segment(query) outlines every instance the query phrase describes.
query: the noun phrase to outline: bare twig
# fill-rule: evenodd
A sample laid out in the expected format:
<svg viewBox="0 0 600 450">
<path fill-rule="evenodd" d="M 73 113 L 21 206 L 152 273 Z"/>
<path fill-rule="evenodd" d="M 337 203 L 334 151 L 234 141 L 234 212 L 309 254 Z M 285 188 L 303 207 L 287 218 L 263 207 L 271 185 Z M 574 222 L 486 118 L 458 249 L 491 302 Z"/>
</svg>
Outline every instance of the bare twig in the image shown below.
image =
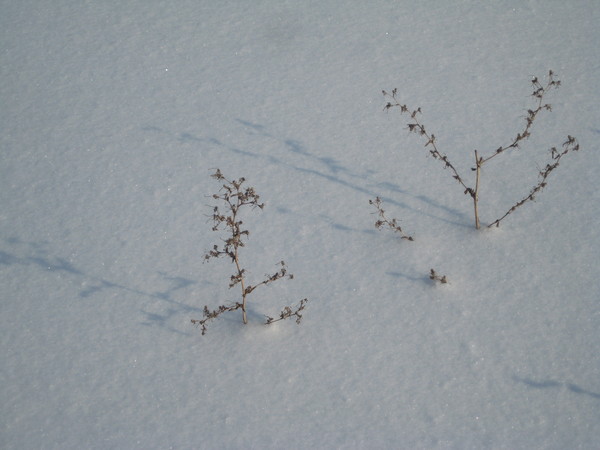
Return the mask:
<svg viewBox="0 0 600 450">
<path fill-rule="evenodd" d="M 270 324 L 293 317 L 296 317 L 296 323 L 300 324 L 303 316 L 299 313 L 304 310 L 308 300 L 305 298 L 300 301 L 295 310 L 293 310 L 290 306 L 286 306 L 280 313 L 278 318 L 274 318 L 269 316 L 264 316 L 267 318 L 265 324 Z"/>
<path fill-rule="evenodd" d="M 204 319 L 201 320 L 197 319 L 192 319 L 191 322 L 196 325 L 200 325 L 202 334 L 204 336 L 207 330 L 206 323 L 216 318 L 221 314 L 225 312 L 232 311 L 242 308 L 242 303 L 235 303 L 234 305 L 228 306 L 223 305 L 219 306 L 216 310 L 210 311 L 206 305 L 204 308 Z"/>
<path fill-rule="evenodd" d="M 222 214 L 218 206 L 214 206 L 212 217 L 213 224 L 212 231 L 224 230 L 228 232 L 228 236 L 221 245 L 214 245 L 212 250 L 208 251 L 204 257 L 206 263 L 212 258 L 217 258 L 227 255 L 235 266 L 235 271 L 230 277 L 229 287 L 231 288 L 239 284 L 241 293 L 241 302 L 237 302 L 230 306 L 223 305 L 212 311 L 205 305 L 204 312 L 204 320 L 192 319 L 192 323 L 201 326 L 202 334 L 206 334 L 206 323 L 216 318 L 222 313 L 241 309 L 243 323 L 247 324 L 247 300 L 249 295 L 260 286 L 266 285 L 283 278 L 293 279 L 293 274 L 288 274 L 286 265 L 283 260 L 278 264 L 279 268 L 273 275 L 266 274 L 264 280 L 253 285 L 247 284 L 246 277 L 246 269 L 241 267 L 239 249 L 245 246 L 244 240 L 251 234 L 248 230 L 242 228 L 243 222 L 239 217 L 240 211 L 243 207 L 264 209 L 264 203 L 259 202 L 259 196 L 252 187 L 242 187 L 246 179 L 230 180 L 224 177 L 220 170 L 216 169 L 212 177 L 223 183 L 219 193 L 212 196 L 215 200 L 223 201 L 228 214 Z M 300 305 L 304 308 L 305 301 Z"/>
<path fill-rule="evenodd" d="M 551 172 L 559 166 L 560 159 L 570 151 L 579 151 L 579 145 L 575 137 L 569 136 L 562 146 L 562 151 L 558 150 L 554 147 L 550 149 L 551 158 L 553 162 L 546 164 L 545 168 L 539 172 L 539 181 L 531 190 L 529 194 L 514 205 L 501 217 L 487 226 L 489 227 L 495 226 L 498 227 L 501 221 L 513 212 L 519 207 L 529 201 L 534 201 L 536 196 L 547 184 L 547 179 Z"/>
<path fill-rule="evenodd" d="M 375 223 L 376 228 L 380 229 L 386 226 L 393 231 L 400 234 L 401 239 L 404 239 L 409 241 L 413 241 L 415 239 L 413 237 L 405 234 L 402 229 L 398 224 L 397 219 L 394 218 L 390 220 L 385 215 L 385 211 L 381 208 L 382 200 L 378 197 L 374 200 L 369 200 L 369 204 L 373 205 L 377 209 L 377 213 L 379 218 Z"/>
<path fill-rule="evenodd" d="M 437 281 L 442 284 L 447 284 L 448 282 L 446 275 L 441 276 L 432 268 L 431 270 L 430 268 L 430 273 L 429 277 L 433 282 Z"/>
<path fill-rule="evenodd" d="M 426 139 L 425 148 L 430 146 L 429 153 L 434 159 L 442 161 L 444 164 L 444 168 L 448 168 L 452 173 L 454 178 L 465 190 L 465 194 L 471 194 L 471 189 L 466 185 L 456 169 L 451 163 L 446 155 L 439 151 L 436 144 L 436 138 L 433 133 L 429 134 L 419 119 L 419 115 L 422 114 L 420 107 L 410 113 L 407 106 L 399 102 L 397 98 L 397 90 L 395 87 L 390 94 L 384 90 L 382 92 L 384 96 L 390 99 L 384 107 L 385 111 L 395 107 L 399 108 L 401 114 L 408 113 L 413 121 L 407 124 L 409 132 L 412 132 L 422 136 Z"/>
<path fill-rule="evenodd" d="M 521 132 L 517 133 L 516 137 L 507 145 L 497 148 L 494 153 L 482 160 L 481 164 L 483 164 L 509 149 L 515 149 L 519 148 L 521 141 L 528 139 L 530 136 L 530 130 L 538 114 L 543 110 L 551 111 L 552 109 L 551 105 L 543 102 L 545 95 L 552 89 L 557 89 L 562 85 L 560 81 L 555 79 L 554 71 L 550 70 L 548 74 L 548 78 L 545 87 L 540 83 L 537 77 L 534 77 L 531 81 L 533 87 L 533 91 L 531 95 L 536 101 L 536 105 L 535 109 L 528 109 L 524 128 Z"/>
<path fill-rule="evenodd" d="M 429 147 L 429 152 L 434 158 L 442 161 L 445 168 L 450 170 L 453 178 L 463 187 L 464 193 L 471 197 L 474 205 L 475 227 L 480 228 L 479 210 L 478 206 L 479 200 L 481 170 L 483 165 L 499 155 L 510 149 L 516 149 L 520 147 L 521 143 L 529 138 L 531 134 L 531 129 L 540 112 L 544 110 L 552 111 L 551 105 L 544 102 L 546 94 L 551 90 L 559 87 L 561 82 L 555 78 L 554 72 L 550 69 L 544 86 L 535 76 L 531 81 L 533 88 L 532 96 L 535 102 L 534 108 L 527 110 L 524 127 L 508 144 L 497 148 L 493 153 L 486 157 L 480 156 L 477 150 L 475 150 L 475 166 L 471 169 L 476 172 L 475 177 L 475 188 L 468 186 L 455 167 L 451 164 L 446 155 L 440 152 L 437 147 L 435 135 L 426 131 L 425 127 L 419 118 L 421 111 L 420 107 L 411 112 L 406 105 L 401 103 L 397 97 L 397 89 L 392 90 L 391 94 L 384 90 L 383 94 L 388 100 L 383 109 L 399 108 L 401 114 L 409 113 L 411 121 L 407 124 L 409 132 L 413 132 L 423 137 L 425 141 L 425 147 Z M 503 216 L 490 225 L 498 226 L 503 219 L 517 208 L 533 198 L 546 184 L 546 178 L 553 169 L 557 167 L 559 159 L 571 150 L 576 151 L 579 147 L 575 138 L 569 136 L 568 140 L 563 144 L 564 151 L 559 152 L 555 149 L 551 149 L 552 153 L 553 163 L 547 165 L 545 170 L 540 172 L 540 181 L 532 190 L 529 195 L 518 202 Z"/>
</svg>

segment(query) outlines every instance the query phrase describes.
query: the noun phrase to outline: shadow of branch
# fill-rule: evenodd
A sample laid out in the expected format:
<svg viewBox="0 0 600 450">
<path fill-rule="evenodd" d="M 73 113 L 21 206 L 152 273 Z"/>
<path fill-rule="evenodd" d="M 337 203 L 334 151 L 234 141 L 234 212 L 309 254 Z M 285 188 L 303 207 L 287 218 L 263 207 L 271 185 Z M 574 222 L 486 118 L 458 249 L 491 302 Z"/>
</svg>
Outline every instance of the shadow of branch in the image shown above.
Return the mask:
<svg viewBox="0 0 600 450">
<path fill-rule="evenodd" d="M 562 388 L 564 387 L 570 391 L 574 393 L 587 396 L 596 399 L 600 400 L 600 393 L 593 392 L 582 388 L 572 383 L 566 383 L 553 380 L 549 379 L 543 380 L 536 380 L 529 378 L 525 378 L 514 376 L 511 378 L 516 382 L 524 384 L 530 388 L 535 389 Z"/>
</svg>

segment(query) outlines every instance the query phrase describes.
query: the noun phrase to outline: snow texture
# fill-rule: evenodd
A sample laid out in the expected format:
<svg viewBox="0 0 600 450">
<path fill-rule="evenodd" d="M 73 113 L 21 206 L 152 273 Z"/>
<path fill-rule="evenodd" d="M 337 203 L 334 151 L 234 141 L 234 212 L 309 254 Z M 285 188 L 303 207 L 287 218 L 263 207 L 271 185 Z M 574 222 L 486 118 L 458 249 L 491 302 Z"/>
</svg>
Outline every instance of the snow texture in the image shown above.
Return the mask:
<svg viewBox="0 0 600 450">
<path fill-rule="evenodd" d="M 1 1 L 0 6 L 0 357 L 0 447 L 4 449 L 168 449 L 218 448 L 595 449 L 600 441 L 600 176 L 600 44 L 600 4 L 596 1 L 407 2 L 143 1 Z M 470 181 L 474 148 L 486 154 L 514 138 L 532 104 L 530 79 L 546 75 L 552 68 L 563 85 L 547 97 L 554 110 L 540 115 L 525 146 L 487 164 L 482 175 L 481 219 L 488 224 L 530 191 L 548 158 L 547 149 L 574 134 L 582 149 L 565 157 L 536 202 L 521 207 L 496 229 L 474 230 L 471 202 L 440 162 L 428 157 L 422 139 L 406 131 L 406 116 L 385 110 L 381 90 L 397 88 L 403 102 L 423 110 L 422 121 L 460 172 Z M 295 277 L 257 290 L 250 297 L 249 324 L 244 326 L 238 310 L 210 323 L 205 337 L 189 322 L 204 309 L 238 300 L 238 292 L 226 286 L 233 268 L 225 258 L 203 264 L 203 255 L 223 236 L 212 232 L 208 216 L 219 184 L 209 176 L 216 167 L 230 178 L 245 177 L 267 205 L 243 218 L 251 234 L 241 258 L 251 280 L 260 280 L 283 259 Z M 376 217 L 368 201 L 377 196 L 414 242 L 374 228 Z M 305 297 L 310 299 L 301 325 L 285 320 L 265 327 L 264 318 Z M 431 268 L 448 277 L 448 285 L 434 284 L 427 278 Z"/>
</svg>

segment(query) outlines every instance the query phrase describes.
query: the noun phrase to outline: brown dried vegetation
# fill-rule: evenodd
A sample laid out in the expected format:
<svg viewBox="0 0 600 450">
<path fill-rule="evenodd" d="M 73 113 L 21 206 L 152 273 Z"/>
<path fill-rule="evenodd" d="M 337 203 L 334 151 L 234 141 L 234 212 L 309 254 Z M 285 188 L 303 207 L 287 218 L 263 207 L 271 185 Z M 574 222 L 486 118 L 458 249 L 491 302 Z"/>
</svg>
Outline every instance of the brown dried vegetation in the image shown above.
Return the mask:
<svg viewBox="0 0 600 450">
<path fill-rule="evenodd" d="M 553 110 L 551 105 L 543 101 L 550 90 L 559 88 L 561 82 L 555 78 L 555 74 L 550 69 L 546 84 L 542 84 L 536 76 L 531 80 L 533 91 L 531 95 L 535 103 L 533 109 L 528 109 L 523 129 L 505 145 L 497 148 L 487 156 L 479 156 L 478 150 L 474 150 L 475 165 L 472 169 L 475 173 L 475 181 L 474 186 L 469 186 L 445 154 L 441 153 L 438 149 L 435 135 L 427 131 L 420 119 L 421 107 L 411 111 L 405 104 L 399 102 L 397 89 L 393 89 L 390 94 L 384 90 L 382 95 L 389 100 L 384 107 L 386 111 L 397 107 L 401 114 L 408 114 L 411 120 L 407 125 L 409 131 L 422 136 L 425 141 L 425 146 L 433 158 L 441 161 L 446 169 L 450 170 L 452 177 L 464 188 L 464 193 L 472 198 L 474 208 L 475 228 L 480 229 L 479 209 L 478 209 L 481 171 L 484 164 L 510 149 L 518 149 L 524 141 L 530 137 L 532 127 L 540 112 Z M 511 207 L 504 215 L 492 222 L 487 227 L 499 226 L 500 222 L 522 205 L 535 199 L 536 194 L 546 186 L 549 174 L 558 167 L 561 158 L 571 151 L 579 150 L 577 139 L 569 135 L 562 145 L 560 150 L 554 147 L 550 149 L 551 160 L 539 174 L 538 183 L 531 189 L 530 193 Z"/>
<path fill-rule="evenodd" d="M 405 234 L 395 218 L 389 219 L 385 216 L 385 212 L 382 208 L 382 200 L 378 197 L 376 197 L 375 200 L 369 200 L 369 204 L 373 205 L 377 209 L 378 219 L 375 223 L 375 227 L 378 229 L 386 228 L 386 227 L 399 234 L 401 239 L 410 241 L 414 241 L 414 237 Z"/>
<path fill-rule="evenodd" d="M 446 275 L 439 275 L 433 268 L 431 269 L 430 270 L 429 279 L 433 281 L 435 283 L 436 281 L 442 284 L 447 284 L 448 282 Z"/>
<path fill-rule="evenodd" d="M 264 203 L 259 202 L 260 197 L 252 187 L 243 187 L 244 178 L 229 180 L 222 175 L 218 168 L 211 177 L 222 183 L 220 193 L 211 195 L 213 199 L 222 201 L 228 213 L 223 214 L 218 206 L 214 206 L 212 217 L 213 224 L 212 231 L 227 230 L 228 236 L 220 246 L 216 244 L 204 257 L 206 263 L 212 258 L 218 258 L 222 256 L 228 256 L 235 267 L 234 273 L 230 276 L 229 289 L 239 284 L 241 293 L 241 302 L 235 302 L 230 305 L 222 305 L 213 311 L 204 306 L 204 319 L 191 319 L 192 323 L 201 327 L 203 336 L 207 331 L 206 324 L 223 313 L 241 309 L 243 323 L 247 324 L 247 303 L 248 297 L 257 287 L 269 284 L 283 278 L 293 279 L 293 274 L 288 274 L 286 265 L 284 261 L 280 261 L 278 271 L 270 275 L 266 275 L 264 280 L 253 285 L 247 284 L 246 271 L 241 265 L 239 251 L 245 245 L 244 241 L 251 233 L 247 230 L 242 228 L 243 222 L 240 218 L 240 210 L 244 207 L 264 209 Z M 292 317 L 296 317 L 296 323 L 300 323 L 302 316 L 299 312 L 305 309 L 308 299 L 303 299 L 295 310 L 288 306 L 284 307 L 277 320 L 267 316 L 266 324 Z"/>
</svg>

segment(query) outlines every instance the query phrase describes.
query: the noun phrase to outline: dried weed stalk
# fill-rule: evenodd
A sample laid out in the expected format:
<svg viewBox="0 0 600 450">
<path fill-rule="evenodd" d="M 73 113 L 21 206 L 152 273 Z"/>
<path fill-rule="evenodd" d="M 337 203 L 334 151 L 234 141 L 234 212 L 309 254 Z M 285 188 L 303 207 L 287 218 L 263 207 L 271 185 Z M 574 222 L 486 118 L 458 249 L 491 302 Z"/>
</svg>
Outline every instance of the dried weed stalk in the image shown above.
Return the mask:
<svg viewBox="0 0 600 450">
<path fill-rule="evenodd" d="M 213 258 L 228 256 L 236 268 L 230 278 L 229 287 L 240 286 L 241 294 L 241 302 L 236 302 L 228 306 L 222 305 L 213 311 L 204 306 L 204 319 L 192 319 L 191 322 L 201 327 L 203 336 L 206 332 L 206 324 L 223 313 L 241 309 L 243 323 L 247 324 L 247 298 L 257 287 L 269 284 L 283 278 L 293 279 L 293 275 L 287 273 L 287 268 L 284 260 L 279 263 L 280 269 L 273 274 L 267 275 L 263 281 L 253 285 L 247 284 L 246 275 L 246 269 L 242 268 L 239 255 L 239 249 L 245 246 L 244 240 L 249 236 L 250 232 L 242 227 L 243 222 L 240 218 L 240 210 L 244 207 L 264 209 L 264 203 L 259 202 L 260 197 L 252 187 L 241 187 L 246 179 L 229 180 L 222 175 L 221 170 L 217 169 L 211 177 L 223 183 L 219 193 L 211 196 L 216 200 L 221 200 L 225 205 L 228 214 L 223 214 L 218 206 L 214 206 L 212 217 L 213 224 L 212 231 L 226 230 L 229 236 L 223 240 L 223 244 L 214 246 L 204 257 L 206 262 Z M 296 322 L 300 323 L 302 315 L 298 313 L 304 309 L 308 299 L 303 299 L 295 311 L 288 306 L 283 309 L 278 320 L 273 319 L 267 316 L 266 324 L 296 316 Z"/>
<path fill-rule="evenodd" d="M 385 212 L 381 206 L 383 202 L 379 197 L 376 197 L 375 200 L 369 200 L 369 204 L 373 205 L 377 209 L 378 219 L 375 223 L 375 228 L 380 229 L 386 227 L 399 234 L 401 238 L 410 241 L 414 241 L 414 238 L 404 233 L 402 229 L 398 224 L 398 220 L 394 218 L 390 220 L 385 216 Z"/>
<path fill-rule="evenodd" d="M 528 109 L 523 129 L 507 144 L 499 147 L 487 156 L 480 156 L 477 150 L 474 151 L 475 165 L 471 170 L 475 172 L 475 182 L 473 187 L 467 185 L 463 178 L 449 160 L 447 156 L 438 150 L 435 135 L 428 132 L 420 120 L 421 108 L 411 111 L 405 104 L 401 104 L 397 97 L 397 89 L 392 90 L 391 94 L 384 90 L 383 95 L 389 100 L 383 109 L 399 108 L 401 114 L 408 113 L 412 121 L 407 124 L 409 131 L 424 137 L 426 147 L 428 147 L 430 155 L 444 164 L 444 168 L 449 169 L 453 178 L 463 187 L 464 193 L 472 198 L 474 208 L 475 228 L 480 229 L 480 223 L 478 207 L 479 199 L 480 179 L 483 165 L 499 155 L 510 149 L 518 149 L 522 143 L 530 137 L 531 128 L 539 113 L 544 110 L 551 111 L 551 105 L 544 102 L 544 98 L 550 90 L 559 88 L 561 82 L 555 79 L 555 74 L 550 69 L 545 86 L 535 76 L 531 81 L 533 88 L 532 96 L 535 103 L 532 109 Z M 538 182 L 532 189 L 530 194 L 515 204 L 502 216 L 487 226 L 499 226 L 500 222 L 515 210 L 527 202 L 534 199 L 536 194 L 547 185 L 546 180 L 552 170 L 558 167 L 560 159 L 569 152 L 579 150 L 577 139 L 569 135 L 562 145 L 562 149 L 558 150 L 554 147 L 550 149 L 551 161 L 539 174 L 540 178 Z"/>
<path fill-rule="evenodd" d="M 299 313 L 304 310 L 308 301 L 306 298 L 301 300 L 299 304 L 294 311 L 289 305 L 284 308 L 280 313 L 279 317 L 275 319 L 269 316 L 267 316 L 266 324 L 270 324 L 278 321 L 293 317 L 296 317 L 296 323 L 300 324 L 303 316 Z"/>
<path fill-rule="evenodd" d="M 442 284 L 447 284 L 448 282 L 446 275 L 440 275 L 432 268 L 431 270 L 430 268 L 430 273 L 429 277 L 433 282 L 437 281 Z"/>
</svg>

